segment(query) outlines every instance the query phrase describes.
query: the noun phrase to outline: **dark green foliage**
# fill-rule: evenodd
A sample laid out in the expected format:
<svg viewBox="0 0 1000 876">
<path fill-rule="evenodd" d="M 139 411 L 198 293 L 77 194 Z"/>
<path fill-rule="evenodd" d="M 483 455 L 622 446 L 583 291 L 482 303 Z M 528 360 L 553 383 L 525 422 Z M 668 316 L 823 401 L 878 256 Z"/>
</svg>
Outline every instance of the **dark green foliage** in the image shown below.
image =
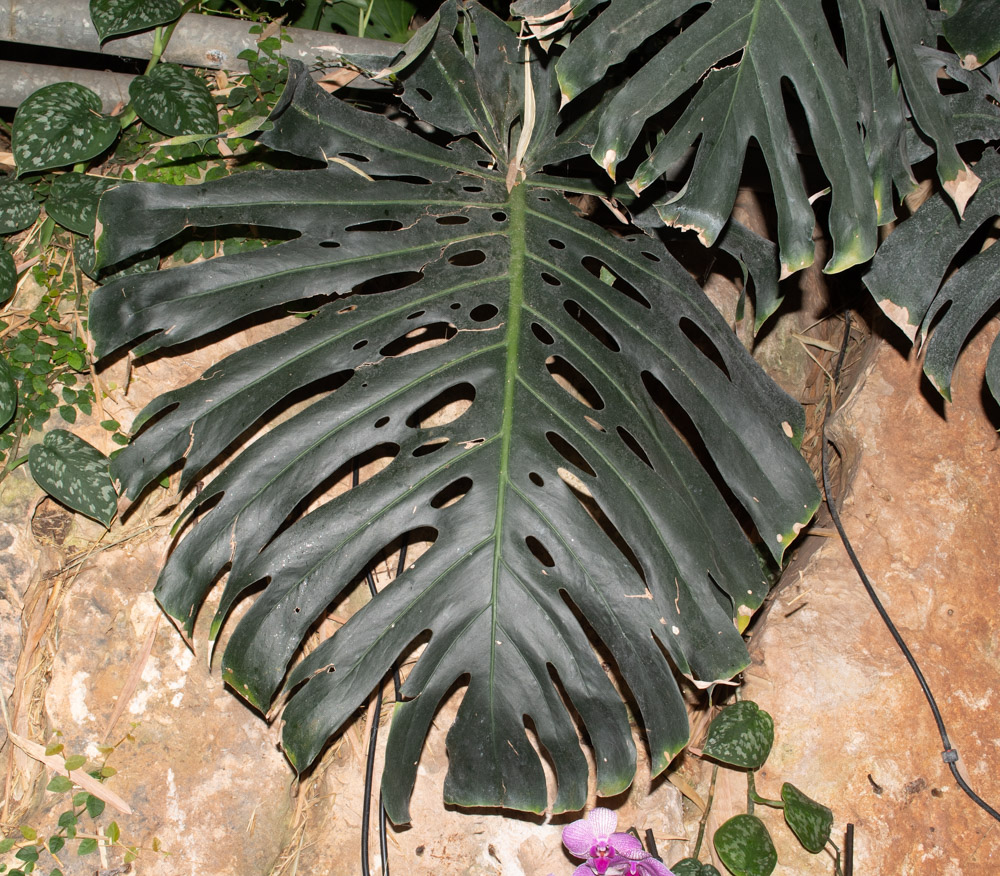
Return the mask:
<svg viewBox="0 0 1000 876">
<path fill-rule="evenodd" d="M 572 701 L 595 746 L 600 793 L 616 793 L 631 781 L 634 759 L 625 709 L 594 654 L 587 635 L 601 637 L 637 700 L 658 772 L 688 740 L 683 704 L 661 648 L 683 672 L 705 683 L 733 675 L 748 659 L 733 617 L 759 606 L 769 582 L 760 557 L 703 465 L 719 473 L 776 563 L 819 501 L 811 476 L 797 454 L 802 411 L 764 376 L 687 275 L 653 239 L 615 236 L 578 216 L 541 169 L 583 153 L 589 115 L 559 131 L 556 83 L 539 57 L 530 64 L 534 126 L 521 137 L 525 85 L 517 40 L 507 26 L 474 4 L 459 13 L 446 5 L 401 75 L 404 102 L 452 140 L 447 146 L 328 97 L 297 71 L 261 142 L 326 165 L 320 169 L 240 174 L 194 187 L 140 185 L 118 188 L 102 198 L 98 264 L 110 264 L 166 242 L 189 226 L 262 225 L 296 232 L 295 240 L 106 286 L 94 298 L 90 323 L 101 355 L 143 337 L 136 355 L 200 338 L 243 317 L 284 308 L 313 314 L 295 328 L 222 361 L 194 384 L 163 396 L 140 415 L 136 440 L 113 463 L 112 473 L 130 499 L 182 458 L 182 488 L 259 418 L 292 394 L 307 391 L 312 403 L 239 454 L 187 509 L 208 508 L 171 556 L 156 587 L 159 600 L 187 628 L 224 564 L 232 564 L 213 635 L 236 600 L 260 580 L 269 583 L 232 635 L 223 658 L 225 679 L 263 710 L 285 685 L 284 742 L 292 762 L 304 769 L 398 658 L 429 633 L 430 644 L 407 679 L 390 734 L 383 791 L 391 817 L 405 821 L 416 755 L 439 702 L 456 683 L 469 682 L 449 741 L 448 801 L 538 810 L 546 805 L 545 780 L 523 729 L 528 714 L 560 777 L 556 811 L 582 806 L 588 771 L 562 696 Z M 304 635 L 382 549 L 404 535 L 434 541 L 429 551 L 284 678 Z M 371 457 L 388 467 L 304 517 L 295 508 Z M 447 423 L 430 418 L 452 400 L 468 409 Z M 683 439 L 663 413 L 683 409 Z M 684 441 L 704 443 L 702 463 Z M 478 42 L 461 41 L 474 24 Z"/>
</svg>

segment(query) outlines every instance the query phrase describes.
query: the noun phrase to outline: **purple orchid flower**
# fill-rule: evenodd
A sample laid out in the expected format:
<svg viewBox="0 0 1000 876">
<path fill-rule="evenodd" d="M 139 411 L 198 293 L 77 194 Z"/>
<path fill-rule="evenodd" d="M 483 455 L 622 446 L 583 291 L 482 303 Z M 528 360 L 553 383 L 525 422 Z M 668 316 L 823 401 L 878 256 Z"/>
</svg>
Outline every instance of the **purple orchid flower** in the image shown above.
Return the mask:
<svg viewBox="0 0 1000 876">
<path fill-rule="evenodd" d="M 617 822 L 617 815 L 613 811 L 602 808 L 595 808 L 585 818 L 573 822 L 565 827 L 562 835 L 563 843 L 574 857 L 586 859 L 585 863 L 577 867 L 572 876 L 589 876 L 593 874 L 600 876 L 619 876 L 631 862 L 623 856 L 627 853 L 643 852 L 641 842 L 629 834 L 613 832 Z M 653 876 L 662 876 L 655 871 L 648 871 Z"/>
<path fill-rule="evenodd" d="M 625 866 L 621 873 L 625 876 L 673 876 L 672 872 L 664 864 L 642 849 L 637 850 L 633 849 L 622 852 L 615 863 L 624 862 Z"/>
</svg>

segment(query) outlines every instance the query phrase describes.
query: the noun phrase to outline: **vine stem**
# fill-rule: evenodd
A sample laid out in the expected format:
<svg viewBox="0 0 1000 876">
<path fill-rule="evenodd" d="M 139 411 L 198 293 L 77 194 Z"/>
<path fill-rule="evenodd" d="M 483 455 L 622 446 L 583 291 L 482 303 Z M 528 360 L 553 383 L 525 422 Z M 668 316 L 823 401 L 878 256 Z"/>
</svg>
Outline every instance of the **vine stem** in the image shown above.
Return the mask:
<svg viewBox="0 0 1000 876">
<path fill-rule="evenodd" d="M 719 768 L 719 764 L 713 764 L 713 768 L 706 806 L 701 818 L 695 847 L 691 856 L 698 860 L 705 835 L 707 825 L 707 821 L 712 808 L 716 786 L 716 781 Z"/>
<path fill-rule="evenodd" d="M 187 0 L 176 19 L 168 25 L 155 28 L 152 54 L 143 75 L 148 75 L 158 64 L 180 19 L 198 4 L 201 0 Z"/>
</svg>

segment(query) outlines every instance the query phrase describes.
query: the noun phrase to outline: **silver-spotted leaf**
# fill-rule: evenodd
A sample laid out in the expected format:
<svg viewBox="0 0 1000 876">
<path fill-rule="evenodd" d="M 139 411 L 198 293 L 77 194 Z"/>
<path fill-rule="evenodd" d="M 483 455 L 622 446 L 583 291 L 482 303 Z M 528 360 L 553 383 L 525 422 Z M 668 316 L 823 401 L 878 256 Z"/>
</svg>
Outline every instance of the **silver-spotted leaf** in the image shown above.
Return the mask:
<svg viewBox="0 0 1000 876">
<path fill-rule="evenodd" d="M 716 830 L 713 841 L 717 853 L 724 864 L 735 876 L 770 876 L 777 864 L 777 853 L 764 823 L 756 816 L 741 814 L 728 820 Z"/>
<path fill-rule="evenodd" d="M 833 816 L 832 810 L 808 797 L 787 781 L 781 788 L 781 799 L 785 803 L 784 812 L 786 821 L 801 843 L 810 853 L 817 854 L 825 847 L 830 838 Z"/>
<path fill-rule="evenodd" d="M 0 234 L 10 234 L 24 229 L 31 225 L 38 217 L 40 208 L 34 197 L 31 187 L 26 184 L 11 177 L 0 176 Z"/>
<path fill-rule="evenodd" d="M 133 107 L 140 118 L 155 129 L 170 136 L 199 135 L 213 136 L 218 132 L 219 123 L 216 104 L 205 82 L 198 74 L 174 64 L 160 64 L 147 75 L 137 77 L 130 83 L 129 92 Z"/>
<path fill-rule="evenodd" d="M 122 181 L 93 175 L 73 172 L 61 175 L 54 181 L 45 204 L 47 214 L 59 224 L 72 231 L 89 236 L 93 235 L 98 203 L 101 195 L 108 189 Z"/>
<path fill-rule="evenodd" d="M 8 424 L 16 412 L 18 387 L 12 371 L 4 356 L 0 355 L 0 430 Z"/>
<path fill-rule="evenodd" d="M 90 14 L 92 22 L 102 42 L 112 37 L 134 33 L 170 23 L 177 19 L 181 12 L 181 4 L 175 0 L 90 0 Z"/>
<path fill-rule="evenodd" d="M 32 477 L 45 492 L 71 509 L 98 521 L 109 527 L 117 508 L 117 497 L 109 472 L 109 459 L 82 438 L 64 430 L 56 429 L 46 433 L 42 443 L 30 447 L 28 464 Z"/>
<path fill-rule="evenodd" d="M 703 748 L 704 754 L 724 763 L 751 770 L 759 769 L 765 762 L 773 744 L 774 732 L 773 718 L 751 701 L 740 701 L 725 708 L 710 724 L 707 739 Z"/>
<path fill-rule="evenodd" d="M 707 863 L 703 863 L 694 858 L 685 858 L 670 866 L 670 870 L 673 876 L 720 876 L 719 871 L 712 865 Z"/>
<path fill-rule="evenodd" d="M 0 245 L 0 304 L 9 300 L 13 295 L 15 291 L 17 278 L 17 269 L 12 254 L 8 250 Z"/>
<path fill-rule="evenodd" d="M 658 242 L 640 234 L 618 237 L 580 216 L 543 168 L 587 150 L 555 125 L 511 167 L 524 80 L 516 35 L 479 5 L 445 5 L 432 40 L 401 73 L 404 99 L 431 114 L 440 137 L 432 139 L 326 94 L 295 64 L 264 144 L 323 163 L 308 170 L 243 172 L 198 186 L 137 184 L 110 190 L 100 200 L 99 260 L 110 265 L 161 245 L 188 227 L 255 225 L 288 229 L 294 240 L 105 285 L 92 297 L 90 326 L 100 355 L 130 344 L 137 354 L 195 341 L 246 318 L 291 311 L 308 315 L 283 333 L 233 354 L 192 383 L 156 399 L 135 422 L 141 432 L 111 465 L 128 498 L 183 459 L 182 490 L 228 447 L 234 456 L 185 511 L 198 517 L 165 564 L 155 594 L 167 611 L 188 627 L 225 566 L 230 570 L 211 630 L 214 637 L 233 604 L 267 581 L 229 638 L 221 663 L 227 683 L 265 711 L 285 689 L 283 744 L 297 768 L 307 767 L 402 654 L 430 638 L 405 680 L 389 733 L 382 793 L 391 818 L 405 822 L 420 750 L 440 702 L 457 685 L 466 685 L 448 740 L 447 801 L 541 811 L 548 804 L 545 775 L 524 728 L 527 714 L 559 777 L 555 811 L 578 809 L 586 803 L 588 768 L 567 703 L 571 702 L 594 747 L 599 793 L 622 791 L 633 775 L 635 754 L 625 708 L 587 637 L 604 641 L 641 712 L 656 773 L 688 742 L 687 719 L 670 664 L 701 682 L 730 676 L 748 661 L 733 618 L 760 605 L 769 583 L 761 558 L 712 477 L 720 478 L 766 539 L 774 563 L 819 502 L 812 476 L 795 449 L 803 431 L 803 411 L 765 376 L 688 275 Z M 304 637 L 381 551 L 403 537 L 433 544 L 345 625 L 288 671 Z M 549 123 L 560 100 L 551 71 L 533 54 L 531 82 L 537 117 Z M 306 501 L 371 459 L 379 472 L 302 514 Z M 234 445 L 248 428 L 299 397 L 303 404 L 251 445 Z M 458 19 L 474 23 L 477 40 L 460 49 Z"/>
<path fill-rule="evenodd" d="M 102 113 L 102 101 L 95 92 L 77 83 L 65 82 L 45 86 L 32 93 L 18 108 L 13 122 L 12 151 L 19 175 L 72 165 L 96 157 L 112 145 L 121 129 L 118 120 Z"/>
</svg>

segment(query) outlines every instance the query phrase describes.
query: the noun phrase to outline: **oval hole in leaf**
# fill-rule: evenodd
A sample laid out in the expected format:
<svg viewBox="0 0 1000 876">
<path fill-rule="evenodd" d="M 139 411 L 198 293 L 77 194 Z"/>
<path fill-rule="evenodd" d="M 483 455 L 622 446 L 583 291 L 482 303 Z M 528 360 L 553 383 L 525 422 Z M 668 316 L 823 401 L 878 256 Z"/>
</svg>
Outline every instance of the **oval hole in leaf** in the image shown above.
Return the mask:
<svg viewBox="0 0 1000 876">
<path fill-rule="evenodd" d="M 540 276 L 546 284 L 556 287 L 563 285 L 558 278 L 551 274 L 543 271 Z"/>
<path fill-rule="evenodd" d="M 345 231 L 352 232 L 388 232 L 401 230 L 403 225 L 399 220 L 381 219 L 351 225 L 345 228 Z"/>
<path fill-rule="evenodd" d="M 662 259 L 653 253 L 644 250 L 640 253 L 649 260 L 655 262 L 660 262 Z"/>
<path fill-rule="evenodd" d="M 621 348 L 616 340 L 589 312 L 576 302 L 568 299 L 564 303 L 564 308 L 569 315 L 606 347 L 613 352 L 620 352 Z"/>
<path fill-rule="evenodd" d="M 492 219 L 498 222 L 502 222 L 506 221 L 508 217 L 506 213 L 502 211 L 497 211 L 492 214 Z"/>
<path fill-rule="evenodd" d="M 556 432 L 549 431 L 544 434 L 550 444 L 565 460 L 578 469 L 593 477 L 597 474 L 577 449 L 564 438 Z"/>
<path fill-rule="evenodd" d="M 380 349 L 380 354 L 389 357 L 400 357 L 421 351 L 445 342 L 457 334 L 457 329 L 453 324 L 440 322 L 418 327 L 391 341 Z"/>
<path fill-rule="evenodd" d="M 695 322 L 683 316 L 679 322 L 680 329 L 698 350 L 721 371 L 731 382 L 731 376 L 721 353 L 705 332 Z"/>
<path fill-rule="evenodd" d="M 536 559 L 544 566 L 551 568 L 555 566 L 555 562 L 550 553 L 538 539 L 530 535 L 525 538 L 525 542 L 529 550 Z"/>
<path fill-rule="evenodd" d="M 644 387 L 664 418 L 680 439 L 685 444 L 708 474 L 751 543 L 760 544 L 761 540 L 753 520 L 740 503 L 719 471 L 693 421 L 689 415 L 659 379 L 649 371 L 642 371 L 641 378 Z"/>
<path fill-rule="evenodd" d="M 423 315 L 427 311 L 419 310 L 411 314 L 406 317 L 407 320 L 410 320 L 418 318 Z"/>
<path fill-rule="evenodd" d="M 412 456 L 417 458 L 431 454 L 445 447 L 449 442 L 448 437 L 443 437 L 424 443 L 412 451 Z"/>
<path fill-rule="evenodd" d="M 632 434 L 623 427 L 618 426 L 616 430 L 619 436 L 631 452 L 636 456 L 651 469 L 655 469 L 644 450 Z"/>
<path fill-rule="evenodd" d="M 535 485 L 539 487 L 543 487 L 545 482 L 543 478 L 536 472 L 529 472 L 529 480 Z"/>
<path fill-rule="evenodd" d="M 555 239 L 549 239 L 548 242 L 550 246 L 556 249 L 560 250 L 565 249 L 566 244 L 559 240 Z"/>
<path fill-rule="evenodd" d="M 449 215 L 445 216 L 436 217 L 436 223 L 442 225 L 449 226 L 466 224 L 470 221 L 470 217 L 463 215 Z"/>
<path fill-rule="evenodd" d="M 453 266 L 462 267 L 474 266 L 484 263 L 487 257 L 486 253 L 478 249 L 464 251 L 448 257 L 447 262 Z"/>
<path fill-rule="evenodd" d="M 474 385 L 466 382 L 449 387 L 435 396 L 412 413 L 405 421 L 406 426 L 413 428 L 426 428 L 443 425 L 453 422 L 463 415 L 470 408 L 476 394 Z"/>
<path fill-rule="evenodd" d="M 350 152 L 340 152 L 339 157 L 349 160 L 352 160 L 358 162 L 366 163 L 371 160 L 367 157 L 358 153 Z"/>
<path fill-rule="evenodd" d="M 321 241 L 319 244 L 320 247 L 325 248 L 338 248 L 342 245 L 336 241 Z"/>
<path fill-rule="evenodd" d="M 483 191 L 483 187 L 475 185 L 468 185 L 463 187 L 463 190 L 470 193 L 478 193 Z"/>
<path fill-rule="evenodd" d="M 355 344 L 352 348 L 354 350 L 358 350 L 364 348 L 369 343 L 368 340 L 362 340 Z"/>
<path fill-rule="evenodd" d="M 595 410 L 601 410 L 605 408 L 605 403 L 592 383 L 574 366 L 561 356 L 551 356 L 546 362 L 546 366 L 550 374 L 558 385 L 579 401 Z"/>
<path fill-rule="evenodd" d="M 493 318 L 499 313 L 499 309 L 494 305 L 489 303 L 485 303 L 475 307 L 469 314 L 470 319 L 476 322 L 485 322 Z"/>
<path fill-rule="evenodd" d="M 382 428 L 390 422 L 390 416 L 383 416 L 378 419 L 374 424 L 375 429 Z"/>
<path fill-rule="evenodd" d="M 582 266 L 595 277 L 602 279 L 602 271 L 614 278 L 608 285 L 620 292 L 628 298 L 648 309 L 652 309 L 650 302 L 631 284 L 619 276 L 613 271 L 601 260 L 591 256 L 586 256 L 581 261 Z"/>
<path fill-rule="evenodd" d="M 550 345 L 554 343 L 554 339 L 552 336 L 544 327 L 534 321 L 531 325 L 531 331 L 539 341 L 547 345 Z"/>
<path fill-rule="evenodd" d="M 429 102 L 433 101 L 433 95 L 427 90 L 421 87 L 417 87 L 416 90 L 417 94 L 425 100 Z"/>
<path fill-rule="evenodd" d="M 468 477 L 462 477 L 452 483 L 440 491 L 432 498 L 430 503 L 433 508 L 438 509 L 444 508 L 455 504 L 467 495 L 473 485 L 472 479 Z"/>
</svg>

